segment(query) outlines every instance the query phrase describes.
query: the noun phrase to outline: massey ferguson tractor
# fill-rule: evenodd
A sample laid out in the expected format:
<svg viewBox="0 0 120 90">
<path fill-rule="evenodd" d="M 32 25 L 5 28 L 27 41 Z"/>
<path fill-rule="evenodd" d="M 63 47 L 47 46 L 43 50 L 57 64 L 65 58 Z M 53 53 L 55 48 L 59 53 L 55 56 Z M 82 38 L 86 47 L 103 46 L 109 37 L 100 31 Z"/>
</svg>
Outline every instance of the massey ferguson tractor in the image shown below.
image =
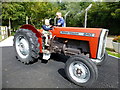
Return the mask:
<svg viewBox="0 0 120 90">
<path fill-rule="evenodd" d="M 26 24 L 22 26 L 16 31 L 16 33 L 14 37 L 14 46 L 16 54 L 17 59 L 23 63 L 26 64 L 31 64 L 29 63 L 34 62 L 40 57 L 42 57 L 42 60 L 49 60 L 52 53 L 55 53 L 62 54 L 69 57 L 65 65 L 65 72 L 68 79 L 75 84 L 81 86 L 87 86 L 87 87 L 93 84 L 93 82 L 95 82 L 98 76 L 98 74 L 97 65 L 101 65 L 105 63 L 107 59 L 107 54 L 105 50 L 107 35 L 108 35 L 108 31 L 107 29 L 97 28 L 87 28 L 67 27 L 55 27 L 51 30 L 50 31 L 52 34 L 52 39 L 49 40 L 49 46 L 45 46 L 45 38 L 43 34 L 42 33 L 43 29 L 37 29 L 31 25 L 27 24 Z"/>
</svg>

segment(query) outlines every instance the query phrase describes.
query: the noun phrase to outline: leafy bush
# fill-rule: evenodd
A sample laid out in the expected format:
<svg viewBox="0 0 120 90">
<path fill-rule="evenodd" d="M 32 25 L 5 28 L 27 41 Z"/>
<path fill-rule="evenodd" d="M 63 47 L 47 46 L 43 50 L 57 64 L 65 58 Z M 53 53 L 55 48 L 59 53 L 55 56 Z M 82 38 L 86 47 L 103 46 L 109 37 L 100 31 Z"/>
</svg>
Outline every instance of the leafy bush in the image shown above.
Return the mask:
<svg viewBox="0 0 120 90">
<path fill-rule="evenodd" d="M 113 39 L 113 42 L 117 42 L 120 43 L 120 35 L 116 37 Z"/>
<path fill-rule="evenodd" d="M 14 36 L 15 34 L 15 32 L 13 30 L 11 33 L 11 36 Z"/>
</svg>

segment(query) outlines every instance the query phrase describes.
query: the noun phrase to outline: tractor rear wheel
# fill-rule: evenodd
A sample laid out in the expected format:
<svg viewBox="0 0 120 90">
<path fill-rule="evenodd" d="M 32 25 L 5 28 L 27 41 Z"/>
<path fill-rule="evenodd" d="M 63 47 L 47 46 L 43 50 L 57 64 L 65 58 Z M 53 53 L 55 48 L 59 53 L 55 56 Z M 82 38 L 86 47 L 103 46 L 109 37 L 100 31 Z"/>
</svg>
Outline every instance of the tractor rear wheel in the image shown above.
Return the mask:
<svg viewBox="0 0 120 90">
<path fill-rule="evenodd" d="M 14 46 L 16 54 L 17 59 L 25 64 L 28 64 L 35 61 L 39 56 L 39 51 L 40 53 L 38 39 L 35 34 L 35 32 L 34 34 L 31 30 L 25 29 L 20 29 L 18 30 L 17 30 L 15 35 L 14 38 Z"/>
<path fill-rule="evenodd" d="M 82 56 L 75 56 L 68 59 L 66 63 L 65 70 L 67 76 L 69 80 L 76 84 L 76 85 L 88 87 L 92 85 L 93 82 L 95 82 L 98 76 L 98 71 L 96 65 L 90 60 L 84 56 L 80 55 Z"/>
</svg>

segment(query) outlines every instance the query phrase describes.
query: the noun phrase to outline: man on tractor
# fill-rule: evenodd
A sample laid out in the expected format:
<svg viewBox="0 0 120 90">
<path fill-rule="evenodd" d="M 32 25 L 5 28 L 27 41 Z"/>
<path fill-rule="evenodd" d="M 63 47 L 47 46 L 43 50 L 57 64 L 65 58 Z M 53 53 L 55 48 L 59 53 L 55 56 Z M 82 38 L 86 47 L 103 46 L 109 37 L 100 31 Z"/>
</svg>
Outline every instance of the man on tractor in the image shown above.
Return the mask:
<svg viewBox="0 0 120 90">
<path fill-rule="evenodd" d="M 57 19 L 58 17 L 57 26 L 61 27 L 65 27 L 65 22 L 62 16 L 62 13 L 61 12 L 57 12 L 56 15 Z"/>
</svg>

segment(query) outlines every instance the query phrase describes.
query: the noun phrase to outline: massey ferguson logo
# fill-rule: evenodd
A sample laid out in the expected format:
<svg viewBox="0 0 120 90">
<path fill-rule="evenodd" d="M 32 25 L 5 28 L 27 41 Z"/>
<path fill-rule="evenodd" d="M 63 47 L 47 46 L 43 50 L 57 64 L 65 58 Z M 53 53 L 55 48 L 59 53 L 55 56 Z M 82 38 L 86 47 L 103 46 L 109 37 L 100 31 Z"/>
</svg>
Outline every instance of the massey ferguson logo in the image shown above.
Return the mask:
<svg viewBox="0 0 120 90">
<path fill-rule="evenodd" d="M 73 35 L 83 36 L 94 37 L 96 35 L 93 33 L 88 33 L 80 32 L 76 32 L 64 31 L 60 31 L 60 34 L 64 34 Z"/>
</svg>

